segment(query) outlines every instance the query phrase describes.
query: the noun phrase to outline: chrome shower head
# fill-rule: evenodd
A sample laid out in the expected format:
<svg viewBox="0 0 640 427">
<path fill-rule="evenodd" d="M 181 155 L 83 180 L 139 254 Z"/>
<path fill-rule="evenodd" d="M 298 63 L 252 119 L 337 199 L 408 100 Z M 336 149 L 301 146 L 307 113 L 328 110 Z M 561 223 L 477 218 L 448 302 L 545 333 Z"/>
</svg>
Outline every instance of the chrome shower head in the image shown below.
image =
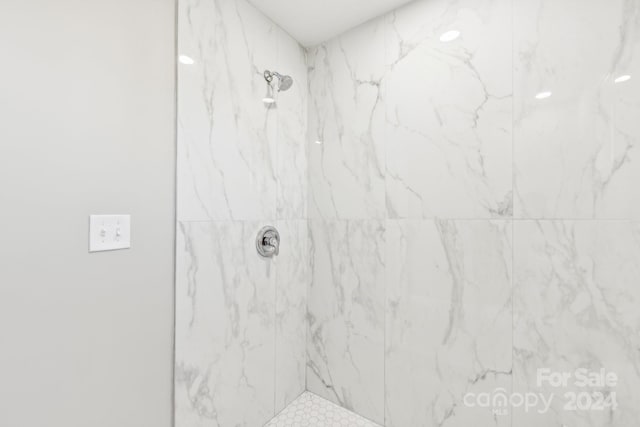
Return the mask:
<svg viewBox="0 0 640 427">
<path fill-rule="evenodd" d="M 278 78 L 278 91 L 285 91 L 291 88 L 293 84 L 293 77 L 286 75 L 282 75 L 278 72 L 266 70 L 264 73 L 264 77 L 266 81 L 270 84 L 272 82 L 274 77 Z"/>
<path fill-rule="evenodd" d="M 293 81 L 292 77 L 288 76 L 280 76 L 279 81 L 278 90 L 281 91 L 285 91 L 289 89 L 293 85 Z"/>
</svg>

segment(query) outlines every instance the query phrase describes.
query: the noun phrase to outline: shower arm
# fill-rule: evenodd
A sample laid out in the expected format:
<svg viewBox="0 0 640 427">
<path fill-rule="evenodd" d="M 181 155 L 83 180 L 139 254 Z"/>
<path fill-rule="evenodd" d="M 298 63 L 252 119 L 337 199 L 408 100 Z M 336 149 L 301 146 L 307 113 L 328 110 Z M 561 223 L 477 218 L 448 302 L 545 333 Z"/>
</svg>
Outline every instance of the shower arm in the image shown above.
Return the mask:
<svg viewBox="0 0 640 427">
<path fill-rule="evenodd" d="M 281 79 L 281 75 L 278 72 L 274 71 L 265 70 L 264 73 L 264 77 L 267 82 L 270 83 L 273 81 L 273 77 L 278 77 L 276 78 Z"/>
<path fill-rule="evenodd" d="M 279 92 L 283 91 L 287 91 L 292 85 L 293 81 L 292 77 L 287 75 L 283 75 L 275 71 L 265 70 L 263 74 L 264 77 L 269 86 L 271 86 L 273 81 L 274 77 L 278 78 L 278 83 L 277 88 Z"/>
</svg>

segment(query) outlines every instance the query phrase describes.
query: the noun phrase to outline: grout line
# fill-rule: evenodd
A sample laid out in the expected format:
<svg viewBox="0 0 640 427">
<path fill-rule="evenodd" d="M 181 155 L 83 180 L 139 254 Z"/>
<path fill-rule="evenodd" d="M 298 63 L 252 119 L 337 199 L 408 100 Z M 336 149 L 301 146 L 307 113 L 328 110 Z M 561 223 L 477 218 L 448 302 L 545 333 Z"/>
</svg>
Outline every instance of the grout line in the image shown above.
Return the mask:
<svg viewBox="0 0 640 427">
<path fill-rule="evenodd" d="M 274 339 L 273 344 L 273 404 L 272 413 L 274 418 L 277 410 L 278 368 L 278 308 L 279 272 L 278 263 L 276 259 L 272 258 L 274 262 L 270 265 L 274 268 L 274 287 L 273 334 Z M 280 148 L 280 110 L 276 107 L 275 116 L 275 156 L 274 163 L 275 199 L 275 215 L 274 226 L 278 227 L 279 215 L 280 186 L 279 184 Z M 276 68 L 281 69 L 279 45 L 279 33 L 275 35 Z M 266 111 L 267 125 L 267 133 L 266 137 L 268 142 L 269 136 L 269 110 Z"/>
<path fill-rule="evenodd" d="M 305 69 L 307 74 L 306 97 L 306 115 L 305 144 L 306 170 L 305 209 L 306 225 L 305 236 L 307 260 L 308 276 L 305 284 L 306 288 L 306 297 L 305 304 L 306 308 L 303 322 L 305 329 L 304 356 L 304 385 L 305 391 L 309 391 L 308 374 L 308 365 L 310 361 L 309 351 L 310 341 L 309 306 L 310 292 L 315 270 L 312 258 L 311 223 L 311 218 L 309 217 L 311 193 L 310 152 L 309 141 L 310 141 L 311 105 L 311 80 L 309 71 L 310 61 L 309 49 L 305 49 Z"/>
<path fill-rule="evenodd" d="M 515 152 L 516 147 L 515 140 L 515 49 L 515 1 L 510 2 L 511 8 L 511 84 L 512 88 L 511 99 L 512 108 L 511 109 L 511 139 L 512 149 L 511 156 L 512 178 L 511 182 L 512 190 L 512 215 L 515 214 L 516 192 L 516 174 L 515 161 L 516 157 Z M 512 220 L 511 225 L 511 299 L 511 322 L 512 326 L 511 331 L 511 388 L 510 392 L 514 394 L 514 388 L 515 360 L 514 356 L 515 350 L 514 344 L 515 344 L 515 282 L 515 244 L 516 240 L 515 231 L 515 226 L 516 220 Z M 510 421 L 510 426 L 513 427 L 513 409 L 509 411 Z"/>
<path fill-rule="evenodd" d="M 272 413 L 275 417 L 277 405 L 276 401 L 277 387 L 277 372 L 278 362 L 277 364 L 278 353 L 277 349 L 278 341 L 277 323 L 278 315 L 278 300 L 279 270 L 276 259 L 271 265 L 274 269 L 274 292 L 273 296 L 274 300 L 273 321 L 273 329 L 274 327 L 273 335 L 274 339 L 273 344 L 273 383 L 273 402 Z"/>
<path fill-rule="evenodd" d="M 305 282 L 306 293 L 305 302 L 305 310 L 303 322 L 305 329 L 304 356 L 304 387 L 307 392 L 309 388 L 308 383 L 308 371 L 307 367 L 309 362 L 310 362 L 308 349 L 309 345 L 309 331 L 310 327 L 308 319 L 309 319 L 309 303 L 310 289 L 313 279 L 314 270 L 313 266 L 312 257 L 310 230 L 310 219 L 305 220 L 306 226 L 305 235 L 307 262 L 306 266 L 308 275 Z"/>
<path fill-rule="evenodd" d="M 383 140 L 384 166 L 384 189 L 385 217 L 387 216 L 387 173 L 388 157 L 389 129 L 387 117 L 389 104 L 388 95 L 389 86 L 391 83 L 391 73 L 387 68 L 390 61 L 388 31 L 389 14 L 382 19 L 382 26 L 384 42 L 384 53 L 383 68 L 384 72 L 381 81 L 383 93 L 382 95 L 383 99 L 382 103 L 384 114 L 383 120 L 384 126 L 383 132 L 384 136 Z M 387 303 L 388 299 L 387 289 L 389 282 L 387 275 L 388 271 L 387 249 L 388 227 L 387 219 L 385 218 L 384 223 L 384 240 L 383 251 L 384 267 L 383 282 L 384 286 L 383 309 L 383 369 L 382 412 L 383 416 L 382 421 L 384 427 L 387 423 L 387 337 Z M 386 76 L 387 82 L 383 83 Z"/>
<path fill-rule="evenodd" d="M 511 294 L 511 326 L 512 324 L 511 333 L 511 388 L 510 392 L 514 393 L 515 356 L 515 279 L 515 245 L 516 241 L 515 228 L 515 222 L 511 222 L 511 272 L 510 276 Z M 513 426 L 513 409 L 509 411 L 510 419 L 510 425 Z"/>
<path fill-rule="evenodd" d="M 174 86 L 173 90 L 174 104 L 174 123 L 173 136 L 174 172 L 173 193 L 174 198 L 173 209 L 173 272 L 172 295 L 173 293 L 172 309 L 173 313 L 172 326 L 172 337 L 171 373 L 170 418 L 170 426 L 176 426 L 176 374 L 177 352 L 177 299 L 178 295 L 177 290 L 177 257 L 178 213 L 178 104 L 178 75 L 179 69 L 177 60 L 179 47 L 179 0 L 174 0 L 174 20 L 173 24 L 174 38 L 173 68 L 174 72 Z"/>
</svg>

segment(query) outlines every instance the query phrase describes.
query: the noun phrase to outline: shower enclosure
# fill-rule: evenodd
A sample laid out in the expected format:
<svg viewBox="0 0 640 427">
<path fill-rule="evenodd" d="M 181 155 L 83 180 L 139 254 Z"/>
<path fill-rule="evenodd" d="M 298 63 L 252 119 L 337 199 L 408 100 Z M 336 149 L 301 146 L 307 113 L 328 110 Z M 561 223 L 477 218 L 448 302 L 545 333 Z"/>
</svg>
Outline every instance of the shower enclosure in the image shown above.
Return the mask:
<svg viewBox="0 0 640 427">
<path fill-rule="evenodd" d="M 383 426 L 633 427 L 640 418 L 640 162 L 640 0 L 417 0 L 319 46 L 303 47 L 244 0 L 179 0 L 178 52 L 182 59 L 178 71 L 178 222 L 176 282 L 176 352 L 175 397 L 177 427 L 261 427 L 306 390 Z M 255 238 L 266 225 L 279 233 L 272 245 L 269 258 L 259 255 Z M 283 88 L 280 77 L 268 84 L 265 69 L 291 76 Z"/>
</svg>

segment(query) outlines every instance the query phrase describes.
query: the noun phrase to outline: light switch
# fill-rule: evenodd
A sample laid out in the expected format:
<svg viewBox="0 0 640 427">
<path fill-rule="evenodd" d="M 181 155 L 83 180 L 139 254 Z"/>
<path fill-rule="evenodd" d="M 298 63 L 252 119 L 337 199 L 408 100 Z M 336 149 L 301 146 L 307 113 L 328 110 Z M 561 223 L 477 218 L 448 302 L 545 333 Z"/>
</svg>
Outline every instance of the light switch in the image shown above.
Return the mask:
<svg viewBox="0 0 640 427">
<path fill-rule="evenodd" d="M 130 215 L 90 215 L 89 246 L 89 252 L 107 251 L 131 248 L 130 237 L 131 236 L 130 227 L 131 222 Z"/>
</svg>

